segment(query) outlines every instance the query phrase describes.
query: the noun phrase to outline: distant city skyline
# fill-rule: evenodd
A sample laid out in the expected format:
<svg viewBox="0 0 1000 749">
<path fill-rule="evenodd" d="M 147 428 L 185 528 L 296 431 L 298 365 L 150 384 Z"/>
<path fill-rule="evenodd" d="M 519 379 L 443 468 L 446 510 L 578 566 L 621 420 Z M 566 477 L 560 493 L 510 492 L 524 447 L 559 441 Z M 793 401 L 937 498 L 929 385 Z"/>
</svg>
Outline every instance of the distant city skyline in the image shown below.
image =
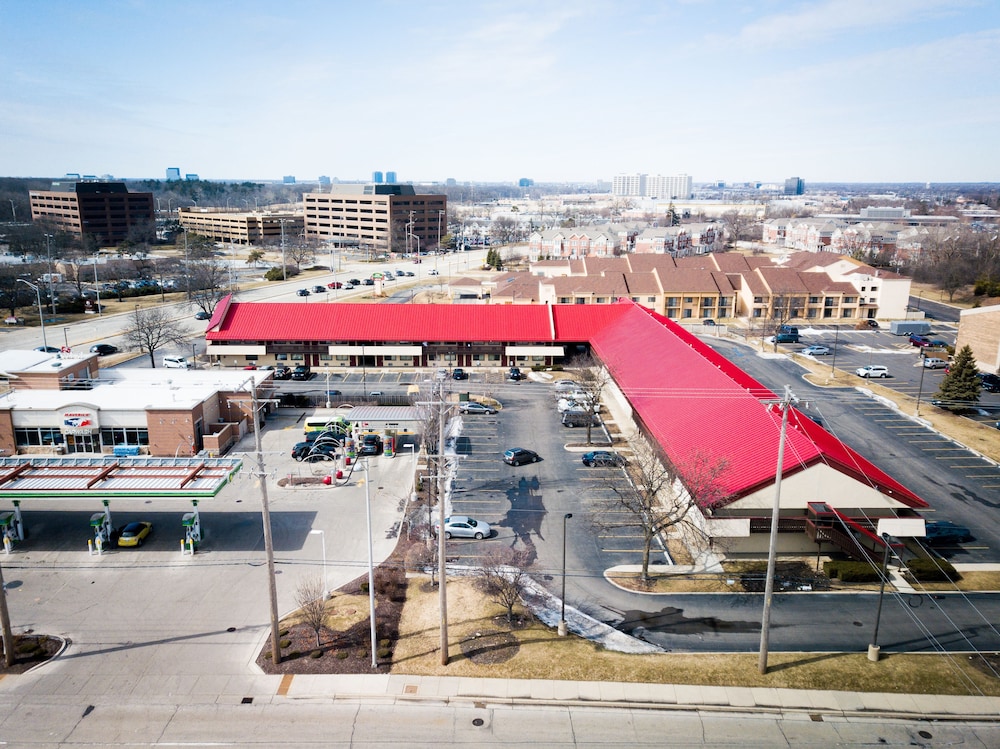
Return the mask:
<svg viewBox="0 0 1000 749">
<path fill-rule="evenodd" d="M 50 0 L 44 4 L 6 3 L 0 33 L 0 169 L 4 176 L 58 178 L 68 173 L 163 179 L 168 166 L 211 180 L 314 180 L 368 181 L 375 171 L 394 170 L 402 182 L 610 182 L 617 174 L 691 175 L 695 183 L 760 181 L 779 184 L 794 175 L 807 182 L 983 182 L 1000 180 L 1000 151 L 992 146 L 1000 126 L 1000 99 L 995 74 L 1000 62 L 1000 5 L 991 0 L 815 0 L 740 3 L 721 0 L 522 2 L 316 3 L 294 0 L 278 5 L 255 0 L 241 3 Z"/>
</svg>

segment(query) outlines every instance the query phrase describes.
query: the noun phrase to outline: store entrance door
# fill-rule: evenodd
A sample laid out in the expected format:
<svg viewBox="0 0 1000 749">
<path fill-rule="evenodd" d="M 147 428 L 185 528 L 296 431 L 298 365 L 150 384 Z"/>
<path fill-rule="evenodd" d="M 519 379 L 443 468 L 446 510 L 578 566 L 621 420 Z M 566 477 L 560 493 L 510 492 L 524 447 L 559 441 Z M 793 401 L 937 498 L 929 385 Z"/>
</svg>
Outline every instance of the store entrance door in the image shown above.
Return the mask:
<svg viewBox="0 0 1000 749">
<path fill-rule="evenodd" d="M 70 454 L 77 453 L 91 453 L 95 452 L 94 437 L 90 434 L 65 434 L 66 451 Z"/>
</svg>

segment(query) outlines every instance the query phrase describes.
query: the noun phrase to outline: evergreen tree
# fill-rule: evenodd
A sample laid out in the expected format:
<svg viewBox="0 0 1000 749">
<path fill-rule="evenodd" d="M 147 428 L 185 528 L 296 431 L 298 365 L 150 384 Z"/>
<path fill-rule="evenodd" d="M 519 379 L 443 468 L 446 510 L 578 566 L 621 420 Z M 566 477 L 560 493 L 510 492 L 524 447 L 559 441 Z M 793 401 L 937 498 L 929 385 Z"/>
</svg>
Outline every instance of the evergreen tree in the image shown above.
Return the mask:
<svg viewBox="0 0 1000 749">
<path fill-rule="evenodd" d="M 966 409 L 979 401 L 980 393 L 980 381 L 977 375 L 978 371 L 976 362 L 970 347 L 966 345 L 957 352 L 937 392 L 937 398 L 942 401 L 941 406 L 957 412 Z"/>
</svg>

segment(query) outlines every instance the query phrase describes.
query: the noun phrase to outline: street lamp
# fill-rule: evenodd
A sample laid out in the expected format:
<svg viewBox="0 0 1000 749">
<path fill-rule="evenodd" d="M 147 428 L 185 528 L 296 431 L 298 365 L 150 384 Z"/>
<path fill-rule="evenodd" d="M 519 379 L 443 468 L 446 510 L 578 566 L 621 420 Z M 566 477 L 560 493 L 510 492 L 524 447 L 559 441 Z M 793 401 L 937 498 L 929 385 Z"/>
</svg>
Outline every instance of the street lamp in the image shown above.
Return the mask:
<svg viewBox="0 0 1000 749">
<path fill-rule="evenodd" d="M 880 536 L 883 542 L 884 550 L 880 578 L 880 588 L 875 623 L 871 642 L 868 649 L 868 660 L 874 662 L 879 659 L 880 648 L 877 643 L 887 572 L 888 559 L 890 550 L 889 535 L 884 533 Z"/>
<path fill-rule="evenodd" d="M 573 517 L 572 513 L 566 513 L 563 517 L 562 571 L 561 594 L 561 611 L 560 620 L 558 624 L 558 636 L 567 636 L 568 629 L 565 617 L 566 581 L 566 549 L 567 521 Z"/>
<path fill-rule="evenodd" d="M 98 276 L 98 253 L 95 253 L 94 260 L 95 291 L 97 299 L 97 311 L 100 318 L 102 314 L 100 295 L 100 288 Z"/>
<path fill-rule="evenodd" d="M 329 586 L 327 576 L 327 562 L 326 557 L 325 534 L 322 529 L 314 529 L 309 531 L 309 535 L 319 535 L 321 538 L 322 554 L 323 576 L 323 583 L 324 587 L 323 592 L 323 600 L 326 600 L 328 596 Z"/>
<path fill-rule="evenodd" d="M 26 284 L 35 291 L 40 318 L 41 331 L 43 342 L 43 347 L 48 350 L 44 324 L 44 312 L 41 299 L 39 286 L 19 277 L 16 281 Z"/>
<path fill-rule="evenodd" d="M 51 258 L 51 250 L 50 241 L 53 237 L 53 235 L 46 233 L 44 235 L 46 239 L 47 260 L 48 274 L 48 285 L 53 317 L 56 315 L 56 302 L 53 287 L 53 278 Z"/>
<path fill-rule="evenodd" d="M 287 223 L 288 219 L 279 219 L 281 234 L 281 244 L 282 262 L 283 280 L 287 282 L 286 250 L 285 239 L 285 223 Z"/>
</svg>

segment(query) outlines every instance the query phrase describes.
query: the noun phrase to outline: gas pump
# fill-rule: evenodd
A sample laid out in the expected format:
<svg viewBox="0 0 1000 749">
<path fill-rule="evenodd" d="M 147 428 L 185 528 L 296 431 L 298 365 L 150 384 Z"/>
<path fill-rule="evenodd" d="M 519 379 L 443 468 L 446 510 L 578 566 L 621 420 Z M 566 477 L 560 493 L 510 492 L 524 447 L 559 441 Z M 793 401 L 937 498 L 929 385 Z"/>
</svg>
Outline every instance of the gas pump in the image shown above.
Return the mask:
<svg viewBox="0 0 1000 749">
<path fill-rule="evenodd" d="M 197 501 L 193 501 L 193 511 L 186 513 L 182 516 L 182 525 L 186 536 L 182 542 L 182 553 L 194 554 L 202 537 L 200 522 L 200 517 L 197 508 Z"/>
<path fill-rule="evenodd" d="M 14 511 L 0 512 L 0 536 L 2 536 L 4 549 L 6 553 L 10 553 L 14 542 L 23 539 L 23 533 L 20 529 L 20 521 L 19 514 Z"/>
<path fill-rule="evenodd" d="M 103 500 L 104 508 L 103 512 L 94 513 L 90 519 L 90 525 L 94 534 L 94 539 L 90 542 L 96 549 L 98 554 L 102 553 L 104 546 L 110 545 L 113 531 L 112 520 L 108 500 Z"/>
<path fill-rule="evenodd" d="M 351 437 L 346 440 L 345 449 L 346 459 L 344 464 L 349 465 L 356 459 L 356 443 L 355 438 Z"/>
<path fill-rule="evenodd" d="M 384 440 L 384 445 L 383 450 L 385 457 L 394 457 L 395 451 L 395 436 L 386 436 Z"/>
</svg>

